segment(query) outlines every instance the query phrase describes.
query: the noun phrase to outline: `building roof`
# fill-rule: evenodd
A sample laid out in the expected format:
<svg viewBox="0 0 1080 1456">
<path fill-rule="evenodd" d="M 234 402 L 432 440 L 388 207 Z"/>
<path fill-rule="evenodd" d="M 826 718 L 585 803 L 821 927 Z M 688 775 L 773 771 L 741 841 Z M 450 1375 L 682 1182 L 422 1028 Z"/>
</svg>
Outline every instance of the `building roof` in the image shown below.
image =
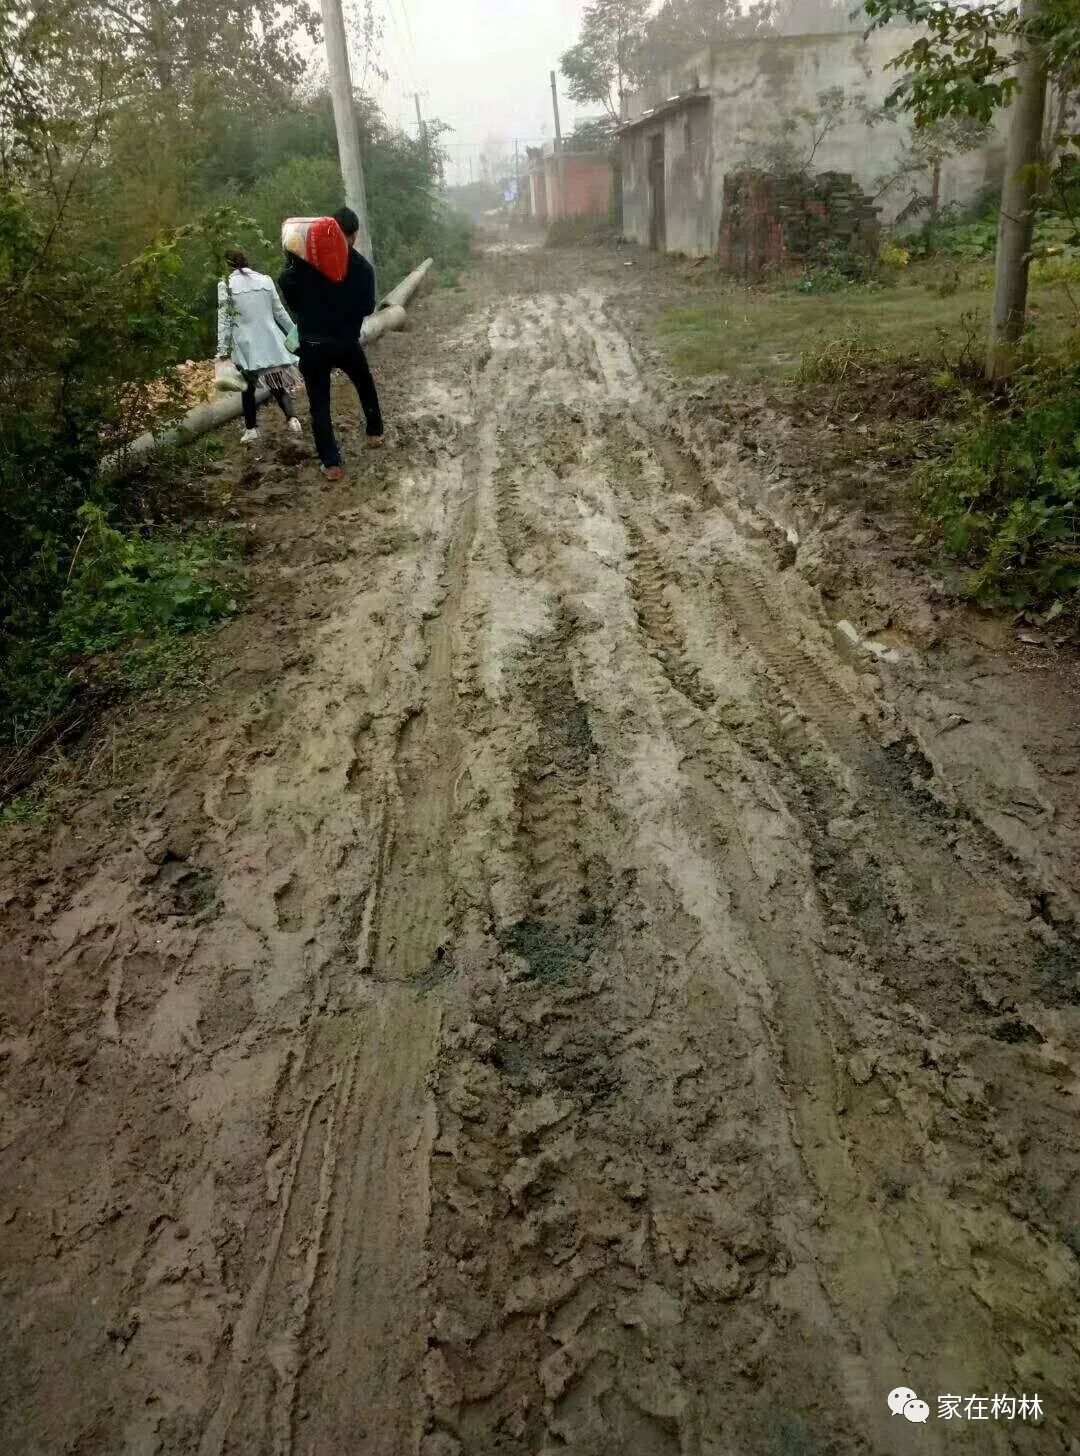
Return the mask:
<svg viewBox="0 0 1080 1456">
<path fill-rule="evenodd" d="M 692 105 L 706 103 L 711 100 L 711 90 L 696 87 L 665 100 L 633 120 L 624 123 L 615 130 L 615 135 L 622 135 L 639 127 L 653 123 L 670 114 Z"/>
<path fill-rule="evenodd" d="M 621 124 L 616 135 L 656 120 L 698 98 L 705 99 L 715 90 L 717 66 L 733 56 L 742 59 L 740 53 L 759 51 L 790 53 L 817 46 L 830 47 L 868 44 L 868 36 L 863 28 L 840 31 L 809 32 L 794 34 L 765 34 L 730 37 L 714 41 L 685 56 L 682 61 L 633 94 L 636 102 L 655 96 L 660 88 L 666 87 L 677 93 L 661 99 L 649 110 Z M 889 37 L 894 39 L 896 52 L 925 31 L 919 27 L 889 25 L 869 38 L 880 44 Z"/>
<path fill-rule="evenodd" d="M 610 166 L 611 160 L 607 151 L 600 150 L 574 151 L 564 144 L 562 155 L 565 164 L 586 163 L 597 165 Z M 555 153 L 546 153 L 542 155 L 531 155 L 529 159 L 529 175 L 540 175 L 548 165 L 557 161 Z"/>
</svg>

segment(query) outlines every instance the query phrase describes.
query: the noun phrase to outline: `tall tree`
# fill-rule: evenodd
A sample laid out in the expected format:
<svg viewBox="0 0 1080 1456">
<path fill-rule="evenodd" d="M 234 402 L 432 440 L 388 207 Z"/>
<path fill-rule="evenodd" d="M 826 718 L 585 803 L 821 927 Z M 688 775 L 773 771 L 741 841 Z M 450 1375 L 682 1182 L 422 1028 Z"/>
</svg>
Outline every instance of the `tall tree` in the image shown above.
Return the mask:
<svg viewBox="0 0 1080 1456">
<path fill-rule="evenodd" d="M 86 103 L 97 94 L 103 72 L 112 109 L 121 108 L 136 98 L 155 99 L 163 111 L 181 108 L 187 120 L 210 99 L 235 103 L 276 83 L 282 94 L 301 79 L 306 65 L 300 42 L 304 33 L 317 35 L 317 21 L 310 0 L 15 0 L 4 8 L 5 22 L 0 34 L 0 46 L 7 52 L 4 33 L 42 93 L 45 117 Z"/>
<path fill-rule="evenodd" d="M 622 100 L 629 86 L 636 78 L 635 59 L 644 36 L 644 28 L 650 0 L 595 0 L 585 9 L 580 40 L 561 56 L 561 68 L 569 83 L 568 90 L 572 99 L 585 104 L 596 103 L 602 105 L 611 120 L 617 122 L 621 117 Z"/>
<path fill-rule="evenodd" d="M 995 275 L 995 297 L 986 365 L 988 379 L 1003 379 L 1014 369 L 1018 343 L 1024 327 L 1032 231 L 1040 184 L 1046 179 L 1042 151 L 1046 88 L 1049 74 L 1071 73 L 1080 59 L 1080 13 L 1075 0 L 991 0 L 975 7 L 958 0 L 865 0 L 865 9 L 875 27 L 901 17 L 921 27 L 923 34 L 892 63 L 907 72 L 889 99 L 913 112 L 917 126 L 952 116 L 966 116 L 988 123 L 1001 106 L 1011 107 Z"/>
<path fill-rule="evenodd" d="M 855 4 L 853 0 L 778 0 L 772 18 L 773 29 L 779 34 L 790 36 L 809 34 L 841 33 L 865 29 L 866 19 L 861 4 Z"/>
<path fill-rule="evenodd" d="M 907 196 L 899 210 L 897 222 L 906 222 L 925 214 L 927 229 L 932 230 L 941 221 L 941 188 L 944 165 L 950 158 L 976 150 L 986 145 L 991 131 L 987 124 L 966 116 L 949 116 L 942 119 L 911 127 L 894 165 L 877 179 L 874 194 L 875 201 L 898 191 Z M 883 119 L 892 119 L 887 109 L 876 108 L 866 113 L 866 121 L 872 125 Z"/>
<path fill-rule="evenodd" d="M 315 15 L 307 0 L 89 0 L 84 7 L 102 31 L 118 46 L 129 67 L 167 91 L 177 89 L 188 95 L 200 81 L 212 80 L 217 89 L 234 94 L 276 72 L 283 84 L 299 80 L 305 64 L 296 43 L 300 30 L 316 35 Z"/>
<path fill-rule="evenodd" d="M 1030 33 L 1016 64 L 1016 88 L 1007 143 L 997 243 L 994 297 L 986 369 L 989 380 L 1007 377 L 1015 369 L 1016 349 L 1025 325 L 1030 256 L 1038 191 L 1049 66 L 1044 49 Z M 1024 0 L 1021 17 L 1030 23 L 1039 19 L 1039 0 Z"/>
<path fill-rule="evenodd" d="M 670 71 L 694 53 L 709 45 L 734 36 L 749 36 L 769 33 L 775 0 L 754 0 L 745 10 L 739 0 L 664 0 L 657 13 L 648 20 L 644 28 L 644 39 L 637 58 L 637 68 L 655 76 Z"/>
</svg>

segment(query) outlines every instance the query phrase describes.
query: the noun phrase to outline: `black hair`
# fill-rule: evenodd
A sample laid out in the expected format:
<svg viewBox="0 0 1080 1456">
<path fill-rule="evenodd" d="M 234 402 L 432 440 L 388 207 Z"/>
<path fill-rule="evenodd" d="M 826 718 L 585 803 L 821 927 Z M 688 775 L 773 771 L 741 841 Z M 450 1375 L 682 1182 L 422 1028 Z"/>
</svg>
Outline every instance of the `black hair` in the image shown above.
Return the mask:
<svg viewBox="0 0 1080 1456">
<path fill-rule="evenodd" d="M 347 238 L 353 236 L 359 232 L 360 226 L 359 218 L 355 211 L 346 206 L 338 210 L 333 216 Z"/>
<path fill-rule="evenodd" d="M 225 257 L 227 263 L 236 270 L 245 271 L 250 267 L 246 253 L 241 248 L 231 248 L 226 252 Z"/>
</svg>

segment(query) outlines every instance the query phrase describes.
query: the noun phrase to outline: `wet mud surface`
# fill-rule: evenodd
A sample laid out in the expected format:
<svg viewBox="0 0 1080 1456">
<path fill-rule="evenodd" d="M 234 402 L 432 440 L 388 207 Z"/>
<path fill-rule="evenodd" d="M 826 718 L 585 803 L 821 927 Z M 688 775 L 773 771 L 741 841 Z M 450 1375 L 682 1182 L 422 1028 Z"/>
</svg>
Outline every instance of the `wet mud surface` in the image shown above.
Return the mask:
<svg viewBox="0 0 1080 1456">
<path fill-rule="evenodd" d="M 239 494 L 261 540 L 251 566 L 259 606 L 222 640 L 231 660 L 206 701 L 163 726 L 121 802 L 101 794 L 51 836 L 15 838 L 0 887 L 0 1406 L 2 1451 L 187 1456 L 458 1456 L 798 1456 L 960 1451 L 1080 1452 L 1080 1245 L 1078 839 L 1075 760 L 1047 772 L 1038 749 L 1069 740 L 1064 706 L 1045 696 L 1029 743 L 1016 728 L 1026 699 L 1006 665 L 896 634 L 885 649 L 836 629 L 815 579 L 827 545 L 733 445 L 728 423 L 669 379 L 635 324 L 635 286 L 601 256 L 522 253 L 483 260 L 460 295 L 423 300 L 411 330 L 380 356 L 395 448 L 357 465 L 350 484 L 324 488 L 275 433 L 241 472 Z M 1043 1422 L 939 1422 L 937 1396 L 1039 1393 Z M 891 1415 L 885 1396 L 900 1384 L 925 1396 L 933 1417 L 919 1428 Z M 983 680 L 1013 717 L 978 714 Z"/>
</svg>

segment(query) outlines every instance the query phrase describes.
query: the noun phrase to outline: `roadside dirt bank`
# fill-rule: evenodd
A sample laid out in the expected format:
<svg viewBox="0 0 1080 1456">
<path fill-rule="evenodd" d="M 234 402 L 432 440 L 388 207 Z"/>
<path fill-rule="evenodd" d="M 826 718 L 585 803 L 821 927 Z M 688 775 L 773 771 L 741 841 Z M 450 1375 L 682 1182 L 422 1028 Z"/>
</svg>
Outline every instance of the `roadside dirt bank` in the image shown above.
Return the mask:
<svg viewBox="0 0 1080 1456">
<path fill-rule="evenodd" d="M 489 256 L 455 293 L 420 302 L 412 329 L 380 354 L 394 449 L 363 459 L 352 427 L 353 482 L 327 489 L 272 428 L 258 455 L 228 460 L 254 531 L 254 611 L 222 635 L 222 665 L 205 701 L 154 727 L 128 785 L 93 796 L 54 834 L 13 833 L 0 892 L 0 1278 L 3 1291 L 0 1451 L 174 1456 L 630 1453 L 641 1456 L 1080 1452 L 1080 1149 L 1077 1145 L 1080 831 L 1069 675 L 1025 674 L 963 623 L 935 621 L 911 578 L 850 528 L 796 498 L 717 384 L 687 392 L 662 369 L 640 324 L 651 276 L 605 254 L 520 252 Z M 1043 1421 L 941 1422 L 937 1396 L 1040 1395 Z M 921 1428 L 890 1414 L 887 1394 L 910 1385 L 933 1407 Z"/>
</svg>

